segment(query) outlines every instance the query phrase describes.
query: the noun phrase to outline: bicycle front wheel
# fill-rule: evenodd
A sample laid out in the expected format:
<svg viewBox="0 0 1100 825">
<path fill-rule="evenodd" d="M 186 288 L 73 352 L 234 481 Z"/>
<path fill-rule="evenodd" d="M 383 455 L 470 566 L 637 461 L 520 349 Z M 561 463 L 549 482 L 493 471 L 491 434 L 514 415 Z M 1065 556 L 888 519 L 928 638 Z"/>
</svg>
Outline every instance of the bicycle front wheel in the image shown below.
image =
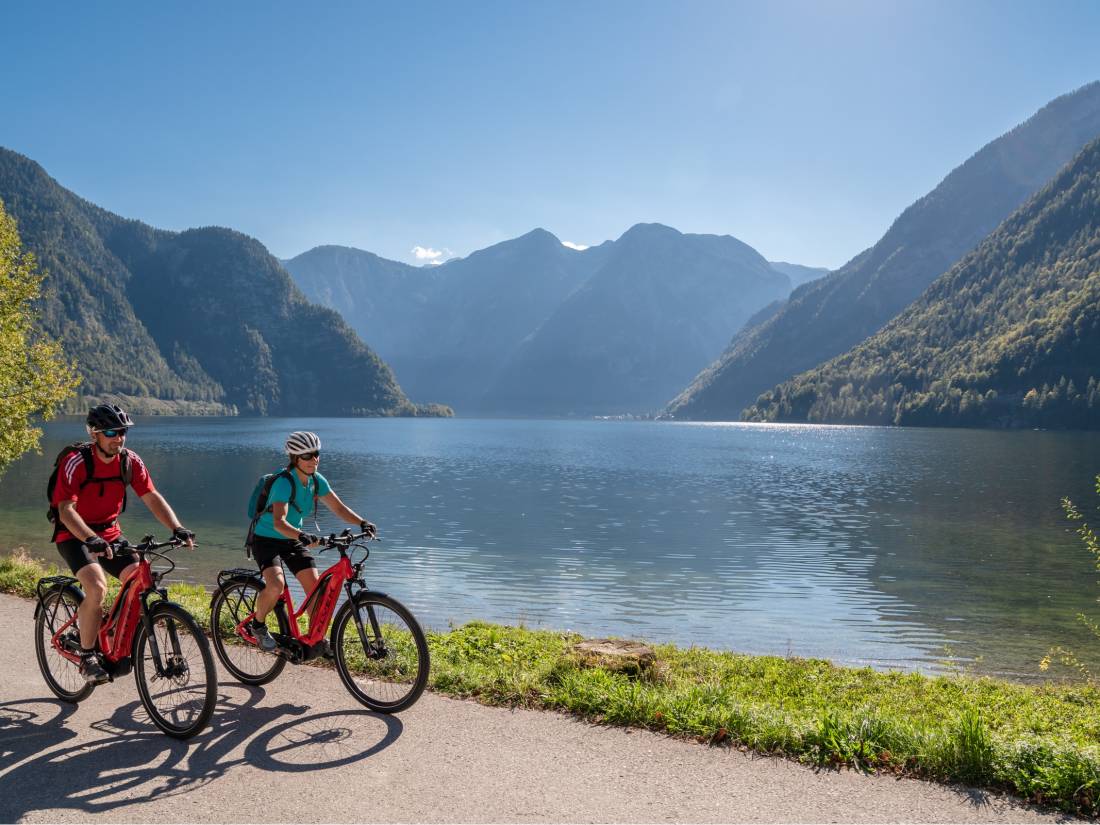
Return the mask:
<svg viewBox="0 0 1100 825">
<path fill-rule="evenodd" d="M 238 680 L 248 685 L 262 685 L 276 678 L 285 667 L 287 661 L 283 657 L 264 652 L 256 644 L 246 641 L 237 632 L 238 625 L 254 612 L 257 599 L 262 589 L 257 584 L 251 581 L 233 581 L 221 588 L 214 596 L 211 608 L 211 632 L 214 648 L 223 666 Z M 269 613 L 267 620 L 269 630 L 286 634 L 289 629 L 282 627 L 280 612 L 277 608 Z"/>
<path fill-rule="evenodd" d="M 195 619 L 180 605 L 169 602 L 160 602 L 151 609 L 152 637 L 146 630 L 144 622 L 139 626 L 134 649 L 134 671 L 140 698 L 153 723 L 169 736 L 184 739 L 194 736 L 208 723 L 216 702 L 216 672 L 206 637 Z"/>
<path fill-rule="evenodd" d="M 88 697 L 94 688 L 94 684 L 87 683 L 80 673 L 78 665 L 65 658 L 53 647 L 52 640 L 58 630 L 75 617 L 82 599 L 80 592 L 70 586 L 52 590 L 46 594 L 35 620 L 35 647 L 40 670 L 50 690 L 59 698 L 68 702 L 77 703 Z M 77 621 L 73 621 L 66 633 L 71 634 L 75 644 L 79 648 L 79 633 Z"/>
<path fill-rule="evenodd" d="M 332 633 L 332 645 L 337 669 L 345 686 L 358 701 L 372 710 L 384 713 L 394 713 L 406 709 L 416 702 L 427 684 L 430 666 L 428 646 L 422 629 L 410 611 L 395 599 L 376 593 L 359 593 L 353 602 L 346 602 L 336 617 Z"/>
</svg>

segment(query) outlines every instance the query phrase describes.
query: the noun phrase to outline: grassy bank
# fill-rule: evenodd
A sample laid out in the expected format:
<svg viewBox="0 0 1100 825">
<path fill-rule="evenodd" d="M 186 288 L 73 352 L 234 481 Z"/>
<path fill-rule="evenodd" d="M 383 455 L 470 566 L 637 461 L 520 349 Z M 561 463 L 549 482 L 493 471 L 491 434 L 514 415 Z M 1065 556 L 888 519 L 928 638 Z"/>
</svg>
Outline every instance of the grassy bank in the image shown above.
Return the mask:
<svg viewBox="0 0 1100 825">
<path fill-rule="evenodd" d="M 571 651 L 579 636 L 473 622 L 448 632 L 429 633 L 432 656 L 431 687 L 438 692 L 491 704 L 562 710 L 597 722 L 650 729 L 705 742 L 791 757 L 813 764 L 910 775 L 1009 791 L 1025 798 L 1095 817 L 1100 811 L 1100 688 L 1076 685 L 1029 686 L 969 676 L 937 677 L 839 667 L 822 660 L 737 655 L 704 649 L 655 646 L 656 661 L 637 675 L 586 665 Z M 0 590 L 33 597 L 35 582 L 48 568 L 16 553 L 0 558 Z M 173 585 L 170 593 L 206 624 L 210 596 L 197 586 Z"/>
</svg>

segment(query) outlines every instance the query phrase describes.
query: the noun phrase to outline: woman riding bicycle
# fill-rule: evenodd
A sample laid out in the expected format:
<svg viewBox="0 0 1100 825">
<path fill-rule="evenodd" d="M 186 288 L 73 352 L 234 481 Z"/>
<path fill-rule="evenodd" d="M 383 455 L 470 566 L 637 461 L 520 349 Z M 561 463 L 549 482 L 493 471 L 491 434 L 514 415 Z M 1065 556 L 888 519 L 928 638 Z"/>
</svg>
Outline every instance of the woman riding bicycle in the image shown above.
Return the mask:
<svg viewBox="0 0 1100 825">
<path fill-rule="evenodd" d="M 274 651 L 277 644 L 266 627 L 265 619 L 278 601 L 284 589 L 285 581 L 280 558 L 296 577 L 306 593 L 310 593 L 318 578 L 316 562 L 307 548 L 320 542 L 319 536 L 303 532 L 303 523 L 307 512 L 316 512 L 317 501 L 323 502 L 337 517 L 350 524 L 356 524 L 364 531 L 375 532 L 375 526 L 362 518 L 343 503 L 323 476 L 318 471 L 321 443 L 318 436 L 311 432 L 296 431 L 290 434 L 284 446 L 289 459 L 288 465 L 272 484 L 267 500 L 267 507 L 256 523 L 251 548 L 265 585 L 256 602 L 252 631 L 264 651 Z"/>
</svg>

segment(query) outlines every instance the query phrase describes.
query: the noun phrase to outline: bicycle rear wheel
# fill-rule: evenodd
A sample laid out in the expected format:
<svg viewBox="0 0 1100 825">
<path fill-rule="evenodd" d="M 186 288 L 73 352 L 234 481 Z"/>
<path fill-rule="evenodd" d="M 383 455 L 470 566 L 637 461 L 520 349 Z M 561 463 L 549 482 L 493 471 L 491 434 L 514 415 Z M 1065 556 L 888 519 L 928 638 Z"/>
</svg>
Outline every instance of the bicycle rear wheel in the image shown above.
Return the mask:
<svg viewBox="0 0 1100 825">
<path fill-rule="evenodd" d="M 216 701 L 216 675 L 214 663 L 206 637 L 195 619 L 180 605 L 161 601 L 152 608 L 152 633 L 156 640 L 155 652 L 144 623 L 139 626 L 134 649 L 134 671 L 140 698 L 153 723 L 165 733 L 176 738 L 187 739 L 198 733 L 210 720 Z"/>
<path fill-rule="evenodd" d="M 72 586 L 49 591 L 43 600 L 35 620 L 35 646 L 38 663 L 47 686 L 59 699 L 77 704 L 91 694 L 95 685 L 85 681 L 79 670 L 79 666 L 64 657 L 53 647 L 52 640 L 57 631 L 75 616 L 83 595 Z M 79 646 L 79 630 L 75 619 L 66 633 L 71 633 Z"/>
<path fill-rule="evenodd" d="M 236 629 L 239 624 L 255 610 L 255 602 L 262 588 L 250 581 L 232 581 L 215 593 L 211 607 L 211 633 L 214 648 L 221 663 L 234 677 L 243 683 L 253 685 L 262 685 L 276 678 L 285 667 L 287 661 L 283 657 L 264 652 L 256 645 L 241 638 Z M 270 612 L 267 619 L 269 630 L 286 634 L 289 630 L 281 626 L 278 608 Z"/>
<path fill-rule="evenodd" d="M 359 593 L 353 602 L 346 602 L 336 617 L 332 633 L 332 645 L 338 672 L 345 686 L 357 700 L 372 710 L 385 713 L 394 713 L 406 709 L 416 702 L 427 684 L 430 666 L 428 646 L 420 625 L 408 609 L 395 599 L 376 593 Z M 362 622 L 363 638 L 356 621 L 356 614 Z"/>
</svg>

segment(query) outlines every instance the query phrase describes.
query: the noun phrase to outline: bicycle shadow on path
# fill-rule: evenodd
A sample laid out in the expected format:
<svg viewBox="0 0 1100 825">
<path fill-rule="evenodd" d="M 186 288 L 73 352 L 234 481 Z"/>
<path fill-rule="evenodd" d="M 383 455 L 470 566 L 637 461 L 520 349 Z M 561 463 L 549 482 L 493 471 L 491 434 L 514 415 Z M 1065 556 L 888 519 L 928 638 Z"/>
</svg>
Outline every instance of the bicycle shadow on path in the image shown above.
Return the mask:
<svg viewBox="0 0 1100 825">
<path fill-rule="evenodd" d="M 94 816 L 170 796 L 192 793 L 224 777 L 231 769 L 243 767 L 272 772 L 328 770 L 369 758 L 397 741 L 404 727 L 397 718 L 357 709 L 309 714 L 309 705 L 258 705 L 265 694 L 262 688 L 251 688 L 235 683 L 220 683 L 218 701 L 209 728 L 189 741 L 174 740 L 155 729 L 137 700 L 117 709 L 110 718 L 92 723 L 91 727 L 107 736 L 60 748 L 56 747 L 80 735 L 66 724 L 76 707 L 51 700 L 23 700 L 0 705 L 0 822 L 15 822 L 33 810 L 72 809 Z"/>
<path fill-rule="evenodd" d="M 66 726 L 66 721 L 77 709 L 75 705 L 54 699 L 23 699 L 0 703 L 0 774 L 31 755 L 41 753 L 77 736 L 77 732 Z"/>
</svg>

